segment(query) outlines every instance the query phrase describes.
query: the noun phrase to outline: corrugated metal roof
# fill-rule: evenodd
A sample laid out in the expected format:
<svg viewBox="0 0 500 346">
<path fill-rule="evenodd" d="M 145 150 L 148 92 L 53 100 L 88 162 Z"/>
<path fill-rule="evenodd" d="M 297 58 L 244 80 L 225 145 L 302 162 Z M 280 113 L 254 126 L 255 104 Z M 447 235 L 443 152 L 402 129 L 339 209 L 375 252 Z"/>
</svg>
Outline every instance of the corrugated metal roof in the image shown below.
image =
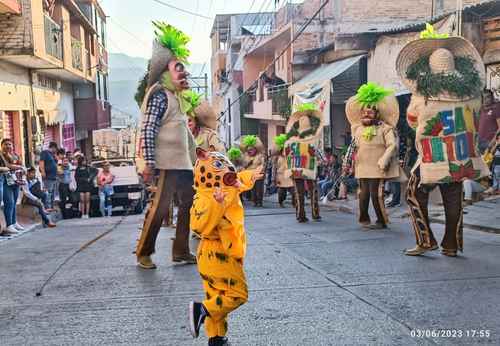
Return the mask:
<svg viewBox="0 0 500 346">
<path fill-rule="evenodd" d="M 426 23 L 434 24 L 456 12 L 454 10 L 450 12 L 444 13 L 431 19 L 409 23 L 402 25 L 397 25 L 385 23 L 375 23 L 370 25 L 374 29 L 367 30 L 363 30 L 363 28 L 358 29 L 357 32 L 341 31 L 341 34 L 393 34 L 409 32 L 417 32 L 425 29 Z M 478 4 L 465 6 L 464 9 L 464 16 L 478 17 L 484 19 L 486 18 L 500 15 L 500 0 L 490 0 Z"/>
<path fill-rule="evenodd" d="M 366 55 L 361 55 L 352 57 L 334 62 L 329 64 L 325 64 L 319 67 L 289 87 L 289 95 L 292 95 L 315 84 L 320 84 L 330 80 L 336 77 L 344 72 L 359 61 L 359 60 Z"/>
</svg>

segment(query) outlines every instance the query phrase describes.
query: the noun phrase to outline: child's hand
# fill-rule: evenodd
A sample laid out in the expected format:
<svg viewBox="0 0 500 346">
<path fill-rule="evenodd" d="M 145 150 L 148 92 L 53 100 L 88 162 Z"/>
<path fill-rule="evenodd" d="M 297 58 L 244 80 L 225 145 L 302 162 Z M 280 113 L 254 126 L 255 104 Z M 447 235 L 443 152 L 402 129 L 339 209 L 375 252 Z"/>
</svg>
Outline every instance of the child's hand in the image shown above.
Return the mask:
<svg viewBox="0 0 500 346">
<path fill-rule="evenodd" d="M 221 204 L 223 203 L 225 198 L 227 194 L 223 192 L 219 187 L 218 189 L 216 189 L 213 195 L 214 198 L 217 202 Z"/>
<path fill-rule="evenodd" d="M 260 165 L 259 167 L 254 170 L 252 177 L 252 181 L 255 182 L 264 178 L 264 169 L 263 165 Z"/>
</svg>

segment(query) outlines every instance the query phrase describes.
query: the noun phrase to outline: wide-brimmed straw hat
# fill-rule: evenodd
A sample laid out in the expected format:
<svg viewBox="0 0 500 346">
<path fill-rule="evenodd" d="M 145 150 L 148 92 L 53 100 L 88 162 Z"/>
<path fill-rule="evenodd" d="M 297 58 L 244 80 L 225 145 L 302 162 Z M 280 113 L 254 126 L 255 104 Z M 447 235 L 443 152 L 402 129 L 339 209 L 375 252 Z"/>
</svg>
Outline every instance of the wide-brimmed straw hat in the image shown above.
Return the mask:
<svg viewBox="0 0 500 346">
<path fill-rule="evenodd" d="M 413 41 L 404 46 L 398 56 L 396 63 L 397 73 L 406 87 L 413 93 L 418 93 L 416 81 L 408 79 L 407 72 L 410 66 L 423 56 L 430 56 L 429 65 L 433 73 L 457 73 L 454 61 L 454 57 L 468 57 L 472 59 L 474 67 L 478 73 L 483 85 L 481 91 L 484 86 L 486 78 L 485 68 L 481 56 L 471 42 L 461 37 L 450 37 L 448 38 L 426 38 Z M 430 99 L 437 99 L 445 101 L 465 100 L 447 92 L 443 92 L 437 97 L 430 97 Z M 471 95 L 471 99 L 477 95 Z"/>
<path fill-rule="evenodd" d="M 196 117 L 197 122 L 201 125 L 209 128 L 215 130 L 217 129 L 217 114 L 210 105 L 208 101 L 202 101 L 200 105 L 196 108 L 194 112 Z"/>
<path fill-rule="evenodd" d="M 389 95 L 377 103 L 375 107 L 378 111 L 379 115 L 379 119 L 383 122 L 393 127 L 397 126 L 399 118 L 399 105 L 396 97 L 392 95 Z M 346 106 L 346 115 L 348 120 L 352 126 L 360 125 L 362 117 L 361 114 L 364 107 L 357 99 L 357 96 L 355 95 L 348 100 Z"/>
<path fill-rule="evenodd" d="M 288 142 L 293 142 L 297 141 L 304 142 L 313 142 L 318 140 L 321 138 L 324 125 L 323 114 L 315 105 L 316 108 L 306 109 L 301 109 L 300 107 L 289 117 L 286 128 L 286 133 L 289 134 L 294 127 L 298 121 L 298 131 L 299 135 L 289 135 Z M 302 133 L 312 128 L 313 126 L 309 117 L 318 119 L 319 124 L 318 125 L 314 132 L 304 137 L 300 137 L 300 133 Z"/>
</svg>

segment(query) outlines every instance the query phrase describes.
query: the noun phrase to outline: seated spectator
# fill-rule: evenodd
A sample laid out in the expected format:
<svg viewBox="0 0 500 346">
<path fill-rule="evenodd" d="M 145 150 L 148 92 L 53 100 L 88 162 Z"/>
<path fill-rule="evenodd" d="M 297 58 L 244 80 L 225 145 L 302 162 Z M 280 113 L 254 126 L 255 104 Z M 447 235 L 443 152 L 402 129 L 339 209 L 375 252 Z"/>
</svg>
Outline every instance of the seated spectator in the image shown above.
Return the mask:
<svg viewBox="0 0 500 346">
<path fill-rule="evenodd" d="M 473 203 L 474 196 L 472 195 L 475 193 L 482 193 L 486 191 L 488 187 L 488 180 L 484 179 L 478 182 L 470 179 L 466 179 L 468 180 L 463 181 L 464 197 L 464 204 L 467 205 L 472 205 Z"/>
<path fill-rule="evenodd" d="M 491 157 L 485 161 L 490 165 L 490 169 L 492 174 L 493 182 L 492 186 L 485 193 L 492 194 L 500 194 L 500 131 L 499 131 L 490 145 L 485 156 Z"/>
<path fill-rule="evenodd" d="M 36 177 L 36 169 L 32 167 L 28 169 L 26 179 L 27 183 L 20 186 L 24 195 L 23 202 L 24 204 L 34 206 L 38 211 L 42 219 L 44 227 L 52 228 L 57 226 L 50 220 L 48 213 L 45 208 L 44 205 L 48 196 L 47 192 L 43 192 L 41 183 Z"/>
</svg>

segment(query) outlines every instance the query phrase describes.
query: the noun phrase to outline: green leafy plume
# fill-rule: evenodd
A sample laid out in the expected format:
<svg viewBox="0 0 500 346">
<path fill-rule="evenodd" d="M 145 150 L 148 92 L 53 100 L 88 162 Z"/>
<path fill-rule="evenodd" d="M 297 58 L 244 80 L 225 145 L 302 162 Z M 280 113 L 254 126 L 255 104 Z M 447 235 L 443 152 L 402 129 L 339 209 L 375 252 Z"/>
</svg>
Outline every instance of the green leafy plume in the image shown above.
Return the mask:
<svg viewBox="0 0 500 346">
<path fill-rule="evenodd" d="M 420 38 L 423 39 L 442 39 L 449 38 L 449 35 L 447 34 L 440 34 L 435 31 L 433 25 L 426 23 L 426 30 L 422 31 L 420 34 Z"/>
<path fill-rule="evenodd" d="M 233 147 L 228 150 L 228 156 L 231 161 L 235 161 L 239 159 L 240 159 L 242 154 L 240 149 L 236 147 Z"/>
<path fill-rule="evenodd" d="M 279 135 L 274 138 L 274 142 L 278 148 L 280 150 L 284 149 L 285 143 L 288 139 L 288 137 L 286 134 L 282 134 L 280 135 Z"/>
<path fill-rule="evenodd" d="M 372 82 L 368 82 L 359 88 L 356 96 L 357 100 L 361 105 L 365 107 L 369 106 L 373 106 L 377 104 L 381 101 L 387 96 L 392 94 L 392 91 L 384 88 Z"/>
<path fill-rule="evenodd" d="M 192 90 L 187 90 L 182 93 L 183 98 L 188 102 L 189 106 L 186 113 L 190 115 L 194 116 L 194 112 L 197 107 L 201 104 L 202 100 L 202 95 L 199 94 Z"/>
<path fill-rule="evenodd" d="M 155 34 L 158 41 L 165 47 L 171 50 L 175 57 L 180 61 L 186 63 L 190 55 L 190 51 L 186 46 L 189 41 L 190 41 L 190 37 L 178 29 L 171 25 L 164 22 L 156 21 L 152 21 L 155 28 Z"/>
<path fill-rule="evenodd" d="M 244 137 L 243 138 L 242 143 L 247 147 L 255 147 L 257 143 L 257 136 L 253 135 L 248 135 Z"/>
<path fill-rule="evenodd" d="M 317 111 L 318 109 L 317 105 L 314 103 L 303 103 L 295 106 L 295 111 L 298 112 L 304 112 Z"/>
</svg>

